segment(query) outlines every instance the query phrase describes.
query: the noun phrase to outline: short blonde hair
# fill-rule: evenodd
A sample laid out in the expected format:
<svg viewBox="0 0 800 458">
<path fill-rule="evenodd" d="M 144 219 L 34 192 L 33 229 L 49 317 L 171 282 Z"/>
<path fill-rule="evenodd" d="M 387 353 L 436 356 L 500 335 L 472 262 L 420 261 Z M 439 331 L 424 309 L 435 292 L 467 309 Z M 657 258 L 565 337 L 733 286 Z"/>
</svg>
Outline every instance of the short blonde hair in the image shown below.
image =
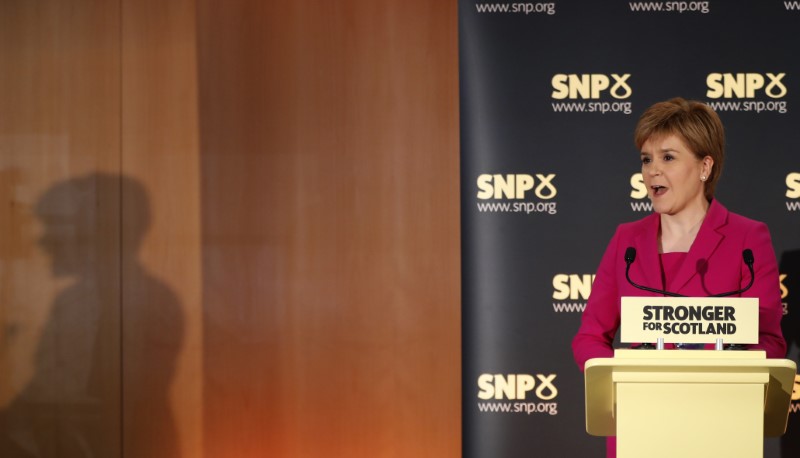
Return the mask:
<svg viewBox="0 0 800 458">
<path fill-rule="evenodd" d="M 711 157 L 714 162 L 704 188 L 705 196 L 709 201 L 713 198 L 716 185 L 721 175 L 724 158 L 725 137 L 724 128 L 721 121 L 716 112 L 702 102 L 687 100 L 680 98 L 674 98 L 667 101 L 657 103 L 648 108 L 639 119 L 634 134 L 634 142 L 639 151 L 649 138 L 672 134 L 679 136 L 700 161 L 707 156 Z"/>
</svg>

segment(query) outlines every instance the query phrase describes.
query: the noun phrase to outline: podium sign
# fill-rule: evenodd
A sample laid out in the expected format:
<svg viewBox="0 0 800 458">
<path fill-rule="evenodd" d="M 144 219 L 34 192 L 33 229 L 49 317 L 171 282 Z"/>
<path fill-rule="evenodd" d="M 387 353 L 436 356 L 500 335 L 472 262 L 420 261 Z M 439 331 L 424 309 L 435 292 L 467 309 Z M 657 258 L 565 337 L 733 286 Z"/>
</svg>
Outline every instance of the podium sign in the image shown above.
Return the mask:
<svg viewBox="0 0 800 458">
<path fill-rule="evenodd" d="M 655 342 L 662 337 L 665 343 L 713 343 L 720 338 L 727 344 L 758 344 L 758 298 L 664 297 L 622 297 L 620 337 L 622 343 L 646 343 Z"/>
</svg>

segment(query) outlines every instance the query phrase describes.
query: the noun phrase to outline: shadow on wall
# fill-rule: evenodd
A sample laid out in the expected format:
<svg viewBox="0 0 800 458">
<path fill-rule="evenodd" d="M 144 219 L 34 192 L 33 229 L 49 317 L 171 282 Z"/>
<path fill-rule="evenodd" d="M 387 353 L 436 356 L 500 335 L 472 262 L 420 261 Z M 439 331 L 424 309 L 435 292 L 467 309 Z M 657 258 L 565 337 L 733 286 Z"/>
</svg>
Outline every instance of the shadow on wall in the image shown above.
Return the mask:
<svg viewBox="0 0 800 458">
<path fill-rule="evenodd" d="M 787 358 L 800 362 L 800 301 L 796 298 L 800 297 L 800 250 L 793 250 L 782 253 L 779 272 L 786 277 L 781 280 L 781 290 L 784 306 L 784 316 L 782 322 L 782 331 L 787 342 L 788 352 Z M 800 408 L 800 377 L 796 376 L 795 381 L 795 386 L 792 397 L 792 407 L 790 411 L 787 431 L 781 439 L 781 456 L 785 458 L 795 458 L 800 456 L 800 413 L 795 413 L 794 408 Z"/>
<path fill-rule="evenodd" d="M 141 183 L 124 176 L 96 173 L 55 184 L 40 197 L 33 210 L 45 229 L 37 243 L 50 260 L 53 279 L 70 281 L 56 296 L 38 342 L 34 376 L 24 388 L 0 414 L 0 457 L 118 457 L 132 445 L 136 456 L 161 457 L 180 457 L 175 425 L 168 401 L 168 394 L 183 336 L 184 321 L 176 294 L 141 265 L 137 254 L 150 222 L 150 206 L 147 194 Z"/>
</svg>

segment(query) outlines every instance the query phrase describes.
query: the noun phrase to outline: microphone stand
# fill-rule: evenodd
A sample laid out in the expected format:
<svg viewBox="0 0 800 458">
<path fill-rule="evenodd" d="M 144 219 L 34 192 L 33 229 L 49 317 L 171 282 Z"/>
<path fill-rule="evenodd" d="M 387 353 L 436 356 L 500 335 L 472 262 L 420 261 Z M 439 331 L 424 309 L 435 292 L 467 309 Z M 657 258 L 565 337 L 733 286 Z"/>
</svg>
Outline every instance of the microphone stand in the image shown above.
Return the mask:
<svg viewBox="0 0 800 458">
<path fill-rule="evenodd" d="M 631 280 L 629 273 L 630 268 L 636 257 L 636 249 L 633 247 L 628 247 L 625 253 L 626 271 L 625 269 L 626 280 L 633 286 L 638 289 L 671 297 L 688 297 L 684 295 L 664 290 L 657 289 L 639 285 Z M 743 288 L 738 290 L 712 295 L 708 297 L 725 297 L 740 294 L 750 289 L 754 282 L 754 258 L 751 248 L 743 250 L 742 255 L 743 261 L 747 265 L 750 275 L 749 283 Z M 715 350 L 743 350 L 747 347 L 741 344 L 723 344 L 723 338 L 717 338 L 715 342 Z M 643 343 L 634 349 L 651 349 L 664 350 L 664 338 L 660 336 L 657 340 L 656 346 L 650 343 Z"/>
</svg>

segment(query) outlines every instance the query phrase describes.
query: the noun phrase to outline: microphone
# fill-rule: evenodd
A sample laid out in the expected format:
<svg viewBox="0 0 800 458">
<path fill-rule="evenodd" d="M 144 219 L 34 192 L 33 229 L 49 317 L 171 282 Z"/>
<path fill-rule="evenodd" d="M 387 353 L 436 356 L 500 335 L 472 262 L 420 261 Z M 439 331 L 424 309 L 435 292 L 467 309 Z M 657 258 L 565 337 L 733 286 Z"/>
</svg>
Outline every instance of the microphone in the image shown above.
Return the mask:
<svg viewBox="0 0 800 458">
<path fill-rule="evenodd" d="M 642 290 L 672 297 L 687 297 L 684 295 L 639 285 L 635 283 L 630 279 L 629 270 L 636 257 L 636 249 L 633 247 L 627 247 L 624 258 L 626 263 L 626 280 L 633 286 Z M 751 249 L 745 249 L 742 253 L 742 257 L 744 262 L 747 266 L 750 273 L 750 281 L 744 288 L 737 290 L 712 295 L 708 297 L 726 297 L 742 293 L 750 289 L 754 282 L 754 257 Z"/>
<path fill-rule="evenodd" d="M 636 284 L 636 283 L 631 280 L 629 274 L 629 270 L 636 257 L 636 249 L 633 247 L 627 247 L 625 254 L 626 270 L 625 272 L 627 281 L 633 286 L 639 289 L 646 291 L 664 295 L 672 297 L 685 297 L 687 296 L 675 293 L 664 290 L 656 289 Z"/>
<path fill-rule="evenodd" d="M 747 266 L 750 274 L 750 280 L 748 284 L 743 288 L 738 290 L 717 294 L 710 296 L 711 297 L 725 297 L 742 293 L 748 290 L 753 285 L 754 281 L 754 270 L 753 266 L 754 262 L 754 257 L 751 249 L 745 249 L 742 253 L 742 257 L 744 262 Z"/>
<path fill-rule="evenodd" d="M 753 266 L 754 262 L 754 257 L 751 249 L 745 249 L 742 253 L 743 262 L 747 265 L 750 275 L 750 281 L 745 287 L 739 290 L 718 294 L 710 297 L 723 297 L 742 293 L 750 288 L 754 282 L 754 270 Z M 730 344 L 725 346 L 725 350 L 745 350 L 748 346 L 741 344 Z"/>
</svg>

